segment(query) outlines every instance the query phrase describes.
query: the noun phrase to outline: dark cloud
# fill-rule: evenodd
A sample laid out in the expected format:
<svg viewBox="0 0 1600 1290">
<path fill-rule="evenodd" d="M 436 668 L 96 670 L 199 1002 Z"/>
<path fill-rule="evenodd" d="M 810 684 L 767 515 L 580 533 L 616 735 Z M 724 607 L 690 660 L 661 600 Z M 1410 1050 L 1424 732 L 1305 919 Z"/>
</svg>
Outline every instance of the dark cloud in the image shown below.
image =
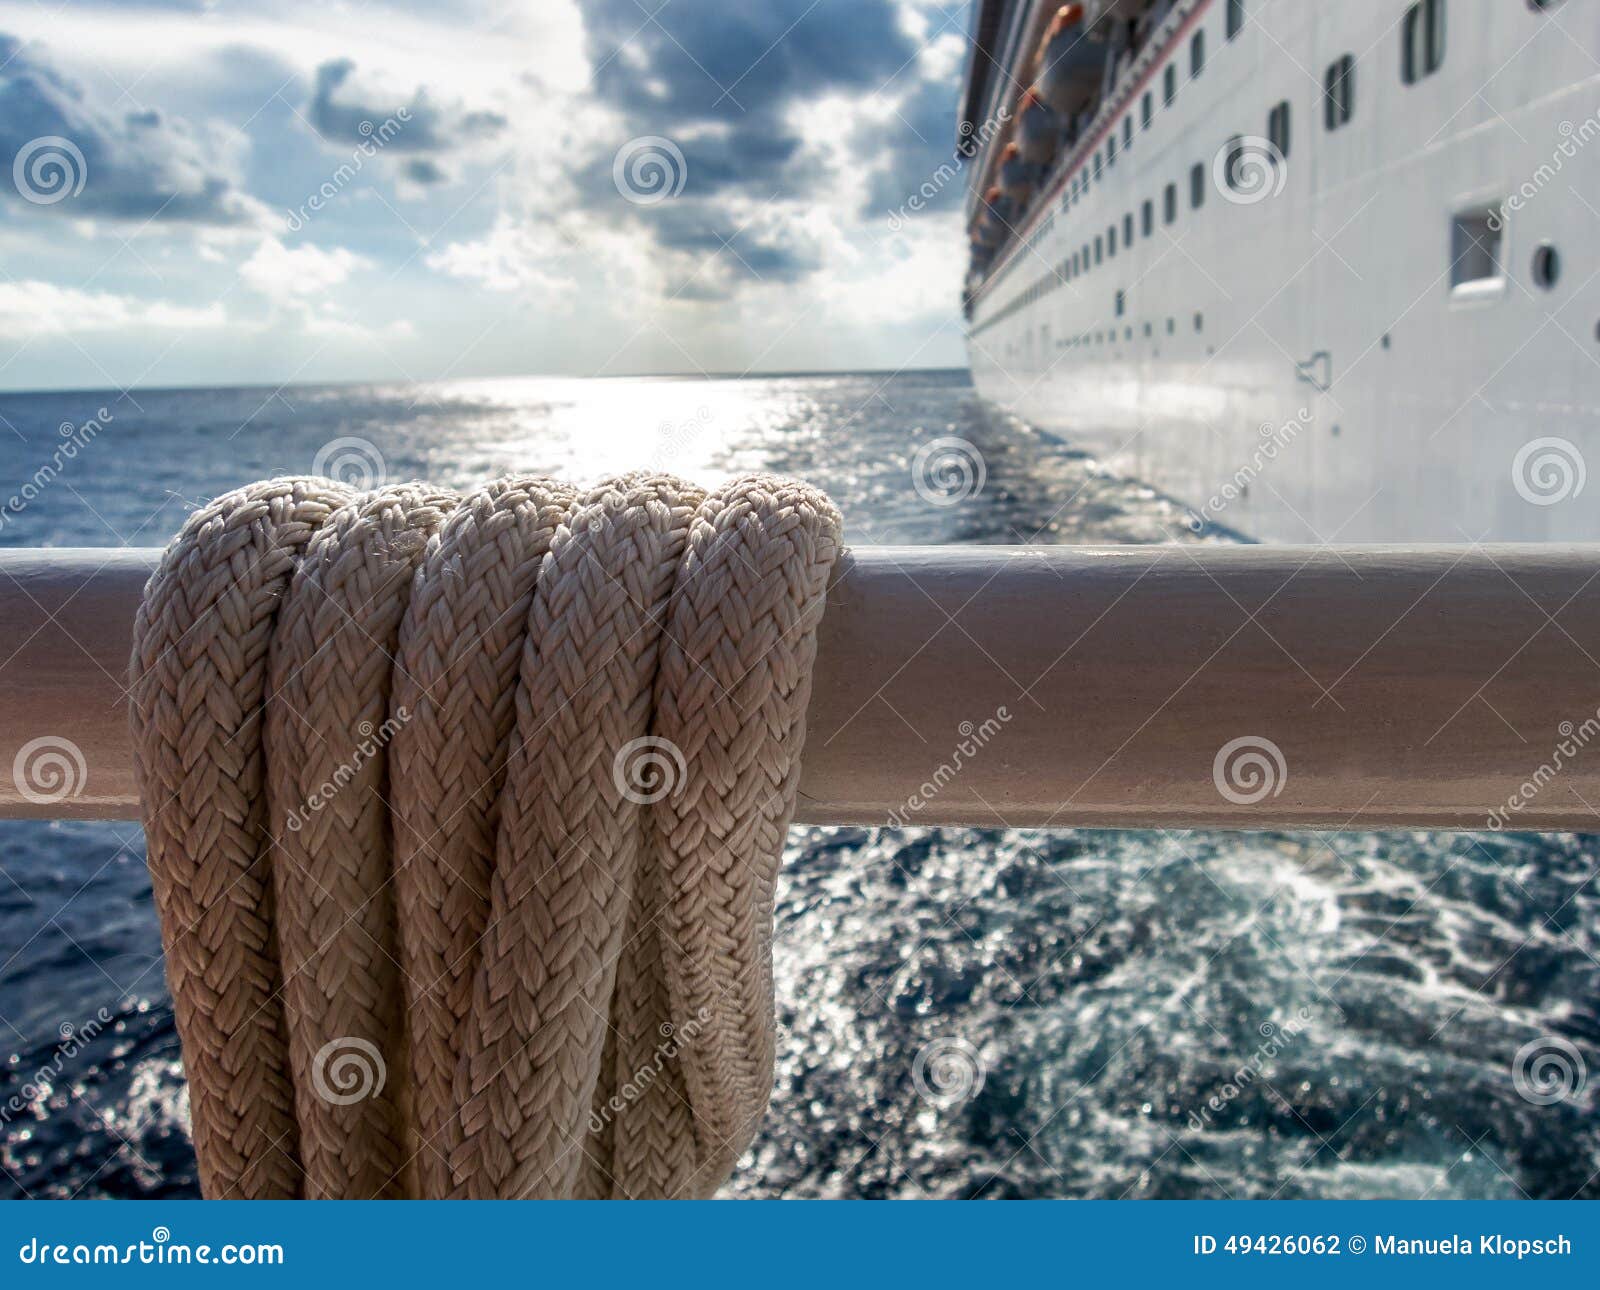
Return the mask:
<svg viewBox="0 0 1600 1290">
<path fill-rule="evenodd" d="M 856 144 L 872 173 L 872 187 L 861 214 L 868 218 L 903 209 L 914 193 L 917 198 L 916 211 L 934 212 L 959 208 L 963 199 L 965 176 L 952 173 L 959 162 L 950 142 L 955 133 L 958 103 L 955 87 L 943 80 L 924 80 L 891 119 L 886 133 L 878 130 Z"/>
<path fill-rule="evenodd" d="M 659 247 L 683 255 L 678 282 L 666 290 L 671 297 L 683 301 L 710 301 L 728 299 L 741 286 L 757 282 L 784 283 L 797 281 L 820 266 L 820 255 L 808 239 L 785 227 L 740 223 L 715 204 L 678 199 L 647 208 L 640 214 Z"/>
<path fill-rule="evenodd" d="M 874 91 L 897 74 L 918 52 L 886 0 L 772 0 L 759 4 L 729 4 L 722 0 L 682 0 L 656 7 L 653 20 L 634 0 L 595 0 L 584 9 L 596 69 L 596 84 L 607 100 L 633 118 L 669 127 L 707 121 L 724 123 L 741 131 L 772 127 L 788 107 L 836 91 Z"/>
<path fill-rule="evenodd" d="M 634 0 L 598 0 L 584 10 L 599 95 L 625 117 L 633 134 L 654 133 L 680 140 L 698 191 L 706 193 L 737 187 L 765 199 L 776 192 L 803 197 L 807 175 L 794 173 L 793 162 L 801 142 L 791 123 L 796 110 L 832 92 L 874 93 L 897 75 L 918 52 L 898 23 L 889 0 L 774 0 L 770 3 L 729 5 L 718 0 L 680 0 L 660 7 L 648 22 Z"/>
<path fill-rule="evenodd" d="M 802 204 L 828 189 L 832 181 L 802 149 L 796 119 L 828 95 L 857 96 L 903 93 L 900 77 L 914 77 L 918 47 L 901 27 L 891 0 L 773 0 L 760 4 L 729 4 L 722 0 L 678 0 L 645 10 L 632 0 L 593 0 L 584 10 L 596 90 L 606 105 L 621 115 L 628 138 L 655 134 L 673 140 L 684 156 L 685 192 L 658 205 L 633 209 L 618 196 L 608 157 L 594 160 L 579 177 L 586 204 L 618 219 L 646 223 L 660 246 L 705 264 L 673 292 L 676 299 L 723 300 L 743 283 L 797 281 L 820 266 L 820 256 L 809 238 L 787 225 L 749 225 L 741 215 L 769 200 Z M 950 137 L 955 90 L 945 85 L 944 139 Z"/>
<path fill-rule="evenodd" d="M 92 102 L 82 87 L 36 57 L 15 38 L 0 33 L 0 161 L 5 167 L 0 183 L 0 196 L 22 208 L 76 217 L 92 216 L 124 220 L 229 225 L 255 221 L 259 210 L 217 161 L 217 150 L 182 121 L 149 109 L 118 114 Z"/>
<path fill-rule="evenodd" d="M 428 158 L 412 158 L 405 163 L 403 170 L 405 177 L 415 183 L 430 186 L 446 182 L 449 176 L 436 162 Z"/>
<path fill-rule="evenodd" d="M 420 89 L 406 102 L 392 101 L 385 103 L 360 96 L 352 78 L 357 66 L 351 59 L 339 59 L 322 64 L 317 70 L 309 111 L 310 121 L 321 136 L 332 143 L 359 145 L 390 121 L 398 127 L 386 136 L 385 149 L 399 153 L 440 153 L 494 137 L 505 130 L 509 122 L 503 114 L 485 111 L 467 111 L 431 100 L 425 89 Z M 433 172 L 443 177 L 443 172 L 435 165 Z"/>
</svg>

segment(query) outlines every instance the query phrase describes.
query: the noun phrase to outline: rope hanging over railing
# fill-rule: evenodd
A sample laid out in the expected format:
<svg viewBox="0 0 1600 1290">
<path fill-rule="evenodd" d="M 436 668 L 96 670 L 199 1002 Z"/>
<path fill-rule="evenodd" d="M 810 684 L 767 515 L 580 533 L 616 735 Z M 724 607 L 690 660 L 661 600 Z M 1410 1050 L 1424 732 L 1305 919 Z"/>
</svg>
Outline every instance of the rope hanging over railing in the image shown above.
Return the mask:
<svg viewBox="0 0 1600 1290">
<path fill-rule="evenodd" d="M 187 1073 L 203 1191 L 212 1197 L 666 1197 L 714 1192 L 752 1139 L 770 1094 L 773 1067 L 771 940 L 774 877 L 795 800 L 818 622 L 840 539 L 840 515 L 815 488 L 752 476 L 707 493 L 667 476 L 638 474 L 582 491 L 540 478 L 501 479 L 462 496 L 414 483 L 358 494 L 325 479 L 274 479 L 227 494 L 191 516 L 148 585 L 133 635 L 132 727 L 149 860 Z"/>
</svg>

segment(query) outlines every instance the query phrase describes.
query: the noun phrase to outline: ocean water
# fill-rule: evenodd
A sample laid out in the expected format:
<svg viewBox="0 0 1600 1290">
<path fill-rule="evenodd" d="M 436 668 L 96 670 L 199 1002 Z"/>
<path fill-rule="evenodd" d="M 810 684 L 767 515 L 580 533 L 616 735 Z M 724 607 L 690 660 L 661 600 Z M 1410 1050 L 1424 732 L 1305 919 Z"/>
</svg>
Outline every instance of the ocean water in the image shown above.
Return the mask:
<svg viewBox="0 0 1600 1290">
<path fill-rule="evenodd" d="M 1600 908 L 1592 837 L 1413 833 L 1346 835 L 805 828 L 792 833 L 778 892 L 776 962 L 781 1032 L 777 1083 L 765 1131 L 727 1189 L 732 1196 L 1495 1197 L 1599 1195 Z M 0 395 L 0 509 L 70 437 L 85 446 L 0 526 L 0 545 L 160 545 L 202 499 L 254 478 L 330 465 L 347 478 L 424 478 L 458 486 L 514 469 L 587 477 L 648 463 L 706 480 L 754 467 L 799 473 L 827 487 L 847 515 L 847 540 L 864 543 L 1122 543 L 1196 540 L 1173 503 L 980 402 L 961 372 L 730 380 L 503 381 L 432 385 Z M 195 1195 L 183 1081 L 139 831 L 133 823 L 0 824 L 0 1197 Z M 984 487 L 957 506 L 931 507 L 916 488 L 918 447 L 951 435 L 975 445 L 986 467 Z"/>
</svg>

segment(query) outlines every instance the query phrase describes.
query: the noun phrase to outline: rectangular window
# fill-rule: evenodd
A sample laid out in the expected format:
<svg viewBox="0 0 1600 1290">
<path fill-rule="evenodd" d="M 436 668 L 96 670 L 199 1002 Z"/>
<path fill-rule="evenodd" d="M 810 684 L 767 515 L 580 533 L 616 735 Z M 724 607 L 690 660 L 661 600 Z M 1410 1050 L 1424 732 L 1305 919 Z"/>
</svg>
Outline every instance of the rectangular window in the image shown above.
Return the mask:
<svg viewBox="0 0 1600 1290">
<path fill-rule="evenodd" d="M 1190 43 L 1191 78 L 1198 77 L 1203 69 L 1205 61 L 1205 33 L 1203 29 L 1195 32 Z"/>
<path fill-rule="evenodd" d="M 1148 130 L 1152 124 L 1153 114 L 1153 94 L 1150 90 L 1143 94 L 1141 111 L 1142 119 L 1142 128 Z"/>
<path fill-rule="evenodd" d="M 1163 219 L 1165 224 L 1170 225 L 1176 221 L 1178 210 L 1178 197 L 1176 184 L 1170 183 L 1165 186 L 1163 201 Z"/>
<path fill-rule="evenodd" d="M 1203 163 L 1195 163 L 1190 169 L 1190 196 L 1192 209 L 1199 209 L 1204 205 L 1206 181 L 1205 174 L 1205 167 Z"/>
<path fill-rule="evenodd" d="M 1084 271 L 1087 272 L 1091 266 L 1090 251 L 1089 243 L 1085 243 L 1081 250 L 1082 263 Z"/>
<path fill-rule="evenodd" d="M 1442 64 L 1445 47 L 1445 0 L 1420 0 L 1406 11 L 1402 21 L 1402 82 L 1410 85 L 1437 71 Z"/>
<path fill-rule="evenodd" d="M 1286 99 L 1274 107 L 1269 114 L 1268 127 L 1268 139 L 1279 158 L 1287 159 L 1290 152 L 1290 105 Z"/>
<path fill-rule="evenodd" d="M 1176 67 L 1172 63 L 1165 68 L 1163 85 L 1164 89 L 1164 105 L 1171 106 L 1175 99 L 1177 83 Z"/>
<path fill-rule="evenodd" d="M 1114 257 L 1117 249 L 1117 232 L 1115 224 L 1109 226 L 1106 234 L 1107 252 L 1109 256 Z"/>
<path fill-rule="evenodd" d="M 1108 168 L 1114 164 L 1117 150 L 1117 138 L 1113 131 L 1108 138 L 1106 148 L 1106 163 Z"/>
<path fill-rule="evenodd" d="M 1124 291 L 1118 290 L 1115 296 L 1115 316 L 1122 317 L 1125 309 L 1125 295 Z"/>
<path fill-rule="evenodd" d="M 1502 277 L 1500 224 L 1497 209 L 1492 207 L 1459 213 L 1453 218 L 1452 225 L 1450 276 L 1452 287 L 1457 288 L 1477 283 L 1490 284 Z"/>
<path fill-rule="evenodd" d="M 1153 203 L 1148 200 L 1142 204 L 1141 215 L 1142 235 L 1147 238 L 1152 234 L 1154 225 L 1153 214 Z"/>
<path fill-rule="evenodd" d="M 1238 35 L 1244 24 L 1244 0 L 1228 0 L 1226 11 L 1226 21 L 1225 30 L 1227 39 L 1231 40 Z"/>
<path fill-rule="evenodd" d="M 1324 112 L 1326 129 L 1332 131 L 1349 122 L 1351 118 L 1353 107 L 1353 55 L 1346 54 L 1329 65 L 1325 73 L 1324 88 Z"/>
<path fill-rule="evenodd" d="M 1102 172 L 1102 154 L 1098 151 L 1093 158 L 1093 176 L 1095 180 L 1099 180 Z"/>
<path fill-rule="evenodd" d="M 1123 241 L 1125 246 L 1131 246 L 1134 240 L 1134 217 L 1131 212 L 1125 215 L 1123 223 Z"/>
<path fill-rule="evenodd" d="M 1229 188 L 1234 191 L 1240 191 L 1243 185 L 1244 177 L 1241 172 L 1245 154 L 1243 136 L 1235 135 L 1230 138 L 1226 146 L 1226 159 L 1224 169 L 1225 180 Z"/>
<path fill-rule="evenodd" d="M 1094 262 L 1097 266 L 1103 262 L 1103 238 L 1097 234 L 1094 241 Z"/>
</svg>

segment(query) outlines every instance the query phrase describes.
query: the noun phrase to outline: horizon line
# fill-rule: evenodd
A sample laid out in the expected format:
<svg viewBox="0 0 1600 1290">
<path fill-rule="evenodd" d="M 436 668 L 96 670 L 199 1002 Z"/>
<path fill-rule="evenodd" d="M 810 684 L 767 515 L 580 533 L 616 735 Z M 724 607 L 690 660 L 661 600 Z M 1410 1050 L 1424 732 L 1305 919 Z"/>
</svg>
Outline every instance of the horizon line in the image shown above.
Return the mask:
<svg viewBox="0 0 1600 1290">
<path fill-rule="evenodd" d="M 229 390 L 282 390 L 376 386 L 419 386 L 541 380 L 606 381 L 636 380 L 687 381 L 722 381 L 841 376 L 900 375 L 915 373 L 970 373 L 970 366 L 929 365 L 925 366 L 876 367 L 713 372 L 637 372 L 606 374 L 532 373 L 474 377 L 402 378 L 350 378 L 283 382 L 263 381 L 153 385 L 53 386 L 0 388 L 0 398 L 51 395 L 110 393 L 122 398 L 137 393 L 151 394 Z"/>
</svg>

